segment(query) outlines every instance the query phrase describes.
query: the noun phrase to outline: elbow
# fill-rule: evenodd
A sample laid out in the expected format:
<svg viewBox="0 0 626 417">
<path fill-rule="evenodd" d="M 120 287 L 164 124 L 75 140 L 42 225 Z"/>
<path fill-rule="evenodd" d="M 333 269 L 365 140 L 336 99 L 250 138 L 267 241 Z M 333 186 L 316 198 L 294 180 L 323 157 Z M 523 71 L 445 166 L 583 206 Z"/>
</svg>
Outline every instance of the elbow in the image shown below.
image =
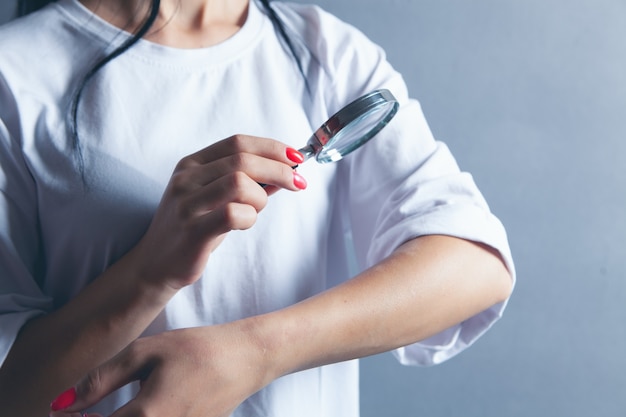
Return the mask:
<svg viewBox="0 0 626 417">
<path fill-rule="evenodd" d="M 495 249 L 490 247 L 481 245 L 491 256 L 484 257 L 484 276 L 487 277 L 489 291 L 492 301 L 491 305 L 499 304 L 504 302 L 509 299 L 512 293 L 514 285 L 514 281 L 512 273 L 507 267 L 502 255 Z"/>
<path fill-rule="evenodd" d="M 509 299 L 512 293 L 513 289 L 513 279 L 511 274 L 506 268 L 502 268 L 504 269 L 494 278 L 495 283 L 494 286 L 494 297 L 497 301 L 493 304 L 498 304 L 504 302 Z"/>
</svg>

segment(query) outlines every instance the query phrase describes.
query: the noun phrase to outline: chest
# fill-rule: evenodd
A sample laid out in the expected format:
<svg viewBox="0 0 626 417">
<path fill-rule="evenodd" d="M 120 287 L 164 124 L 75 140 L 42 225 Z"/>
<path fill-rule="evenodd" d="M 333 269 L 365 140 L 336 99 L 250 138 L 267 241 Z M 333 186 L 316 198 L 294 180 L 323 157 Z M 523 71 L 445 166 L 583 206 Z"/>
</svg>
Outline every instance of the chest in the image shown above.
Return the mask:
<svg viewBox="0 0 626 417">
<path fill-rule="evenodd" d="M 85 89 L 77 118 L 79 148 L 71 148 L 65 129 L 53 128 L 58 122 L 51 121 L 47 136 L 40 136 L 34 141 L 33 164 L 39 195 L 41 231 L 49 283 L 55 288 L 79 288 L 128 251 L 141 237 L 149 224 L 174 167 L 181 158 L 231 135 L 239 133 L 274 138 L 294 147 L 302 147 L 313 130 L 309 111 L 303 104 L 303 97 L 290 90 L 298 88 L 298 82 L 287 83 L 275 74 L 261 74 L 254 78 L 249 68 L 219 73 L 213 71 L 186 73 L 165 72 L 145 78 L 139 70 L 133 75 L 121 76 L 122 68 L 105 72 Z M 299 194 L 280 193 L 274 196 L 253 230 L 230 239 L 234 244 L 225 246 L 225 263 L 244 253 L 246 257 L 267 256 L 269 247 L 288 247 L 297 239 L 299 244 L 313 249 L 308 257 L 314 262 L 326 236 L 330 216 L 335 168 L 331 165 L 321 166 L 312 161 L 298 168 L 309 182 L 309 189 Z M 67 279 L 77 281 L 68 286 Z"/>
</svg>

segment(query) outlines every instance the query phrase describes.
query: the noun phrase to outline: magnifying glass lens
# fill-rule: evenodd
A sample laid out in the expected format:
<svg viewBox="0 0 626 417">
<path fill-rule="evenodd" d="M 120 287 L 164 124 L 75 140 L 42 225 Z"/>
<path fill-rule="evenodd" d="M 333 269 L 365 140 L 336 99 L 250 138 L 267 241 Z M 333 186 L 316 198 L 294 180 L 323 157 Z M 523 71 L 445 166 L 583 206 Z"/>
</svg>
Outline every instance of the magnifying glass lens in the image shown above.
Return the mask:
<svg viewBox="0 0 626 417">
<path fill-rule="evenodd" d="M 304 148 L 300 149 L 306 160 L 314 156 L 318 163 L 336 162 L 341 159 L 367 142 L 389 123 L 398 110 L 399 104 L 389 90 L 380 89 L 360 97 L 349 104 L 336 113 L 314 132 Z"/>
<path fill-rule="evenodd" d="M 397 106 L 397 102 L 393 101 L 379 102 L 369 108 L 361 109 L 359 113 L 354 115 L 343 127 L 336 132 L 316 155 L 316 160 L 320 163 L 336 162 L 348 154 L 361 146 L 377 134 L 386 125 L 396 112 Z"/>
<path fill-rule="evenodd" d="M 318 163 L 328 163 L 338 161 L 367 142 L 382 130 L 397 113 L 399 103 L 390 91 L 386 89 L 379 89 L 360 97 L 344 107 L 336 113 L 317 129 L 309 139 L 305 147 L 298 149 L 304 157 L 304 161 L 315 158 Z"/>
</svg>

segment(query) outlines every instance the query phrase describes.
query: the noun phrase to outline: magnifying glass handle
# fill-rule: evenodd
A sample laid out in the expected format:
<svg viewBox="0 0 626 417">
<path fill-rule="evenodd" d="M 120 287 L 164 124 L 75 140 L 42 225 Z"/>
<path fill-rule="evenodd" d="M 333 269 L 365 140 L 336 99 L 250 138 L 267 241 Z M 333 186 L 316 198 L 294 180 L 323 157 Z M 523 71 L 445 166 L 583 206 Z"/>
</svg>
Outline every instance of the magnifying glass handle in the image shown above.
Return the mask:
<svg viewBox="0 0 626 417">
<path fill-rule="evenodd" d="M 316 150 L 310 145 L 308 145 L 298 150 L 303 156 L 304 157 L 304 161 L 302 163 L 306 162 L 309 159 L 315 156 L 316 154 Z"/>
</svg>

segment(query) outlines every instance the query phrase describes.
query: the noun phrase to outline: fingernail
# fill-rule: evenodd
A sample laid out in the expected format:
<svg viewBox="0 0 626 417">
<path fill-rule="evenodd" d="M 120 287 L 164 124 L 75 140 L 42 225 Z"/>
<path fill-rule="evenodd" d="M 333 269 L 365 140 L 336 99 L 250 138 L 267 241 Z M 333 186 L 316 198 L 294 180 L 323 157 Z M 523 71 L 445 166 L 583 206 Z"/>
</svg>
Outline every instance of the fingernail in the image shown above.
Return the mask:
<svg viewBox="0 0 626 417">
<path fill-rule="evenodd" d="M 293 179 L 294 184 L 298 189 L 303 190 L 307 188 L 307 183 L 305 179 L 298 173 L 294 171 L 293 173 L 294 177 L 294 181 Z"/>
<path fill-rule="evenodd" d="M 63 410 L 72 405 L 76 400 L 76 388 L 71 388 L 61 394 L 51 403 L 50 407 L 52 411 L 58 411 Z"/>
<path fill-rule="evenodd" d="M 293 148 L 288 147 L 286 150 L 286 155 L 289 160 L 297 164 L 300 164 L 304 162 L 304 157 L 302 153 L 301 153 L 297 150 Z"/>
</svg>

